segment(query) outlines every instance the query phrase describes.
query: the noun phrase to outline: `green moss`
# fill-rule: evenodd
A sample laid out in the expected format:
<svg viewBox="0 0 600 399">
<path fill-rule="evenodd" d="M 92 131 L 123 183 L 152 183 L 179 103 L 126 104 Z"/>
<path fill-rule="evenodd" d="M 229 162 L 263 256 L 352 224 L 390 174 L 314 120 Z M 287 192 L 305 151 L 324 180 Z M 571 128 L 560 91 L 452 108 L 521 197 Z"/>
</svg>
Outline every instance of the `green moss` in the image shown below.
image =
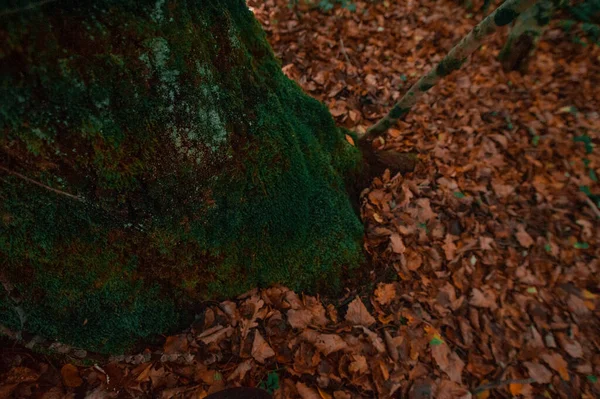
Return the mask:
<svg viewBox="0 0 600 399">
<path fill-rule="evenodd" d="M 426 92 L 433 87 L 433 85 L 428 83 L 422 83 L 419 87 L 420 90 L 424 92 Z"/>
<path fill-rule="evenodd" d="M 504 26 L 509 24 L 517 18 L 519 14 L 518 12 L 510 8 L 503 8 L 498 10 L 494 16 L 494 23 L 498 26 Z"/>
<path fill-rule="evenodd" d="M 403 108 L 399 106 L 396 104 L 389 113 L 390 116 L 395 119 L 398 119 L 409 112 L 410 110 L 410 108 Z"/>
<path fill-rule="evenodd" d="M 342 276 L 361 262 L 362 226 L 353 211 L 345 191 L 345 179 L 359 168 L 360 152 L 346 142 L 324 105 L 302 93 L 300 87 L 283 75 L 262 30 L 242 0 L 192 1 L 174 4 L 103 0 L 91 6 L 67 0 L 53 7 L 43 7 L 11 19 L 1 28 L 0 65 L 6 72 L 0 76 L 0 148 L 6 149 L 10 168 L 46 186 L 84 198 L 83 203 L 0 171 L 0 255 L 2 267 L 24 296 L 28 331 L 90 349 L 106 352 L 122 351 L 134 342 L 185 324 L 196 301 L 232 296 L 250 288 L 280 282 L 295 289 L 333 291 L 339 288 Z M 0 304 L 0 323 L 15 323 L 9 308 Z"/>
<path fill-rule="evenodd" d="M 436 72 L 440 77 L 444 77 L 448 75 L 452 72 L 459 69 L 464 63 L 467 59 L 460 60 L 453 58 L 447 56 L 440 62 L 436 68 Z"/>
</svg>

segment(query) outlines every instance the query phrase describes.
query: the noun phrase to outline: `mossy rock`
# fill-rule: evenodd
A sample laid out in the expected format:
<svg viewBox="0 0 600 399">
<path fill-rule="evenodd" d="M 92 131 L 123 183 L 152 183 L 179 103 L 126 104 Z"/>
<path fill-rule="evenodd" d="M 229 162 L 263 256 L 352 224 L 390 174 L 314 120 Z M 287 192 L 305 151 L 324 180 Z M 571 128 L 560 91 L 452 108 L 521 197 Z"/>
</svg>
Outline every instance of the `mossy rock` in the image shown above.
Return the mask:
<svg viewBox="0 0 600 399">
<path fill-rule="evenodd" d="M 263 32 L 243 0 L 134 1 L 112 0 L 85 2 L 65 0 L 11 13 L 11 2 L 1 2 L 0 55 L 0 180 L 0 278 L 13 284 L 27 318 L 24 330 L 99 352 L 120 352 L 136 341 L 185 324 L 196 303 L 208 298 L 226 298 L 252 288 L 278 282 L 299 290 L 319 291 L 339 289 L 341 276 L 361 263 L 362 224 L 354 213 L 344 187 L 344 177 L 358 167 L 360 153 L 347 143 L 324 105 L 304 94 L 296 83 L 284 77 Z M 0 293 L 0 323 L 12 328 L 21 328 L 10 296 Z"/>
</svg>

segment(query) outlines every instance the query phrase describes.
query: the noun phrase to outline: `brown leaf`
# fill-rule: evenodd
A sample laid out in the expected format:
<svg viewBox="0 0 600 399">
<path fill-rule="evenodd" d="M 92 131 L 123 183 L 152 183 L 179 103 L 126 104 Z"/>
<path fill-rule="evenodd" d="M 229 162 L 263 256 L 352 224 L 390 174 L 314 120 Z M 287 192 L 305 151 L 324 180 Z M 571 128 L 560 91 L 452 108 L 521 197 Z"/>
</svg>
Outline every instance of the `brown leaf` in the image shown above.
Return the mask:
<svg viewBox="0 0 600 399">
<path fill-rule="evenodd" d="M 182 353 L 187 352 L 188 348 L 188 340 L 186 334 L 180 334 L 182 335 L 171 336 L 167 337 L 166 341 L 163 348 L 165 354 L 169 354 Z"/>
<path fill-rule="evenodd" d="M 294 328 L 299 329 L 303 329 L 310 325 L 313 316 L 309 309 L 304 309 L 296 310 L 291 308 L 287 313 L 287 319 L 290 325 Z"/>
<path fill-rule="evenodd" d="M 227 379 L 229 381 L 241 381 L 245 378 L 246 373 L 252 369 L 252 361 L 253 360 L 249 359 L 239 364 L 238 365 L 235 370 L 231 373 Z"/>
<path fill-rule="evenodd" d="M 446 373 L 452 381 L 460 383 L 462 379 L 461 377 L 465 364 L 455 352 L 452 352 L 446 343 L 442 343 L 437 345 L 431 345 L 431 351 L 432 355 L 440 369 Z"/>
<path fill-rule="evenodd" d="M 218 343 L 222 340 L 228 337 L 233 333 L 234 329 L 230 326 L 224 327 L 219 325 L 204 332 L 200 334 L 197 338 L 205 344 L 208 345 L 212 343 Z"/>
<path fill-rule="evenodd" d="M 472 305 L 478 307 L 489 308 L 493 310 L 497 308 L 496 300 L 496 296 L 492 290 L 486 287 L 484 292 L 477 288 L 473 288 L 472 292 L 472 296 L 469 302 Z"/>
<path fill-rule="evenodd" d="M 523 362 L 524 365 L 527 369 L 531 378 L 535 379 L 537 383 L 543 384 L 550 383 L 552 378 L 552 372 L 542 365 L 542 364 L 530 362 Z"/>
<path fill-rule="evenodd" d="M 424 223 L 436 217 L 438 215 L 432 211 L 430 204 L 430 200 L 427 198 L 420 198 L 416 200 L 418 207 L 417 218 L 419 222 Z"/>
<path fill-rule="evenodd" d="M 320 395 L 318 393 L 315 389 L 311 388 L 310 388 L 305 384 L 301 382 L 297 382 L 296 384 L 296 388 L 298 392 L 298 393 L 302 399 L 321 399 Z"/>
<path fill-rule="evenodd" d="M 583 358 L 583 349 L 580 343 L 574 340 L 569 338 L 564 334 L 558 334 L 558 340 L 560 345 L 571 357 L 576 358 Z"/>
<path fill-rule="evenodd" d="M 406 248 L 399 234 L 395 233 L 393 233 L 390 237 L 390 241 L 391 247 L 394 253 L 401 254 L 405 252 Z"/>
<path fill-rule="evenodd" d="M 531 247 L 534 243 L 534 241 L 532 237 L 525 231 L 524 226 L 520 225 L 517 232 L 515 235 L 520 245 L 526 248 L 527 248 Z"/>
<path fill-rule="evenodd" d="M 456 246 L 453 241 L 454 241 L 455 237 L 450 234 L 447 234 L 445 238 L 444 243 L 442 246 L 443 249 L 445 254 L 446 260 L 450 261 L 454 259 L 456 250 Z"/>
<path fill-rule="evenodd" d="M 570 377 L 567 368 L 567 363 L 561 355 L 557 353 L 546 353 L 541 355 L 542 360 L 543 360 L 553 369 L 558 372 L 561 377 L 564 381 L 569 381 Z"/>
<path fill-rule="evenodd" d="M 34 382 L 38 380 L 40 376 L 36 371 L 27 367 L 12 367 L 8 373 L 3 376 L 2 380 L 0 380 L 2 384 L 12 384 L 29 383 Z"/>
<path fill-rule="evenodd" d="M 515 190 L 514 186 L 503 184 L 499 182 L 494 181 L 493 183 L 492 181 L 492 187 L 494 191 L 498 197 L 503 198 L 507 197 L 515 191 Z"/>
<path fill-rule="evenodd" d="M 385 344 L 384 344 L 382 339 L 380 338 L 378 334 L 374 332 L 363 326 L 361 326 L 364 332 L 369 338 L 372 344 L 379 353 L 383 353 L 386 352 Z"/>
<path fill-rule="evenodd" d="M 405 256 L 406 258 L 406 267 L 411 271 L 416 271 L 421 267 L 423 263 L 423 259 L 421 255 L 416 251 L 410 250 L 408 248 Z"/>
<path fill-rule="evenodd" d="M 73 388 L 80 387 L 83 383 L 83 381 L 79 374 L 78 368 L 71 364 L 65 364 L 61 369 L 61 375 L 65 386 Z"/>
<path fill-rule="evenodd" d="M 388 284 L 380 283 L 375 291 L 375 300 L 382 305 L 386 305 L 390 303 L 395 299 L 396 295 L 396 290 L 394 284 Z"/>
<path fill-rule="evenodd" d="M 326 355 L 337 351 L 346 349 L 348 345 L 339 335 L 335 334 L 322 334 L 315 331 L 308 329 L 302 332 L 301 337 L 305 340 L 311 343 L 321 352 Z"/>
<path fill-rule="evenodd" d="M 264 339 L 258 330 L 256 330 L 252 347 L 252 351 L 251 353 L 254 359 L 260 363 L 264 363 L 265 359 L 275 356 L 275 353 L 268 343 Z"/>
<path fill-rule="evenodd" d="M 569 294 L 567 301 L 567 305 L 570 311 L 576 314 L 581 316 L 586 315 L 590 313 L 590 309 L 586 305 L 586 301 L 585 301 L 574 294 Z"/>
<path fill-rule="evenodd" d="M 132 373 L 134 376 L 138 371 L 139 373 L 137 377 L 136 376 L 136 381 L 139 382 L 145 382 L 149 381 L 150 377 L 150 370 L 153 364 L 154 363 L 150 362 L 148 363 L 144 363 L 139 366 Z"/>
<path fill-rule="evenodd" d="M 367 372 L 368 371 L 368 367 L 367 362 L 365 357 L 360 355 L 352 355 L 353 360 L 348 367 L 350 372 L 354 374 L 363 374 Z"/>
<path fill-rule="evenodd" d="M 352 399 L 352 395 L 349 393 L 342 391 L 335 391 L 333 395 L 334 399 Z"/>
<path fill-rule="evenodd" d="M 468 389 L 452 381 L 446 380 L 442 380 L 438 386 L 436 392 L 435 399 L 471 399 L 472 396 Z"/>
<path fill-rule="evenodd" d="M 399 354 L 397 346 L 395 341 L 390 334 L 386 328 L 384 331 L 384 338 L 387 350 L 391 359 L 396 362 L 399 360 Z"/>
<path fill-rule="evenodd" d="M 357 297 L 349 304 L 345 319 L 352 324 L 357 325 L 369 326 L 375 323 L 376 321 L 373 316 L 369 313 L 359 296 L 355 296 Z"/>
</svg>

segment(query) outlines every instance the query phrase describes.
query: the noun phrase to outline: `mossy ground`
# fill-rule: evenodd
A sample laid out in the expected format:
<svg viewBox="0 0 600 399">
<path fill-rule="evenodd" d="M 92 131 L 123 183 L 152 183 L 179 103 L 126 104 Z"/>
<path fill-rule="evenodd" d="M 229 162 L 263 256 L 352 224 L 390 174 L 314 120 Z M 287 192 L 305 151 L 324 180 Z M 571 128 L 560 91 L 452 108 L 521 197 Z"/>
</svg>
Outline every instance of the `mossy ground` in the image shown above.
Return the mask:
<svg viewBox="0 0 600 399">
<path fill-rule="evenodd" d="M 302 93 L 298 86 L 283 75 L 261 29 L 242 0 L 164 2 L 103 1 L 91 3 L 64 1 L 4 19 L 0 33 L 0 150 L 2 166 L 52 188 L 81 197 L 82 201 L 60 194 L 4 171 L 0 172 L 0 259 L 4 277 L 14 283 L 27 316 L 27 331 L 101 352 L 118 352 L 130 346 L 135 340 L 167 331 L 183 322 L 195 301 L 236 295 L 254 286 L 280 282 L 298 290 L 337 290 L 343 271 L 357 266 L 361 260 L 362 227 L 344 190 L 344 175 L 361 160 L 358 151 L 347 144 L 324 105 Z M 9 297 L 0 296 L 0 323 L 19 328 Z"/>
</svg>

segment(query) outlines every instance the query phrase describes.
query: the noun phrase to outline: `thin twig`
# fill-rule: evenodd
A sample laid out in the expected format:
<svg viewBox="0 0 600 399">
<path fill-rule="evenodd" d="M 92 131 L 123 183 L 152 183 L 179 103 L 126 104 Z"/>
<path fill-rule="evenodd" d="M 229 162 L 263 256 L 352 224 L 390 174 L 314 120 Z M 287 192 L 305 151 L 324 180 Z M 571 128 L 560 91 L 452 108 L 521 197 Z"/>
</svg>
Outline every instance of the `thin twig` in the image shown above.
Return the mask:
<svg viewBox="0 0 600 399">
<path fill-rule="evenodd" d="M 352 65 L 352 63 L 346 51 L 343 40 L 340 36 L 341 53 L 342 52 L 345 58 L 350 65 Z"/>
<path fill-rule="evenodd" d="M 43 5 L 57 1 L 58 0 L 43 0 L 36 3 L 31 3 L 26 6 L 19 8 L 10 9 L 0 12 L 0 17 L 19 13 L 31 10 L 35 8 L 43 6 Z"/>
<path fill-rule="evenodd" d="M 590 206 L 593 212 L 596 214 L 597 218 L 600 218 L 600 210 L 593 200 L 592 200 L 586 195 L 585 194 L 585 199 L 586 201 Z"/>
<path fill-rule="evenodd" d="M 62 195 L 75 200 L 85 203 L 86 201 L 82 198 L 57 189 L 51 187 L 30 178 L 23 175 L 19 173 L 6 168 L 0 165 L 0 169 L 19 178 L 43 188 L 51 191 L 57 194 Z"/>
<path fill-rule="evenodd" d="M 472 391 L 473 394 L 477 394 L 483 391 L 497 388 L 512 384 L 530 384 L 535 382 L 536 380 L 532 378 L 527 379 L 512 379 L 492 382 L 492 383 L 481 385 Z"/>
</svg>

